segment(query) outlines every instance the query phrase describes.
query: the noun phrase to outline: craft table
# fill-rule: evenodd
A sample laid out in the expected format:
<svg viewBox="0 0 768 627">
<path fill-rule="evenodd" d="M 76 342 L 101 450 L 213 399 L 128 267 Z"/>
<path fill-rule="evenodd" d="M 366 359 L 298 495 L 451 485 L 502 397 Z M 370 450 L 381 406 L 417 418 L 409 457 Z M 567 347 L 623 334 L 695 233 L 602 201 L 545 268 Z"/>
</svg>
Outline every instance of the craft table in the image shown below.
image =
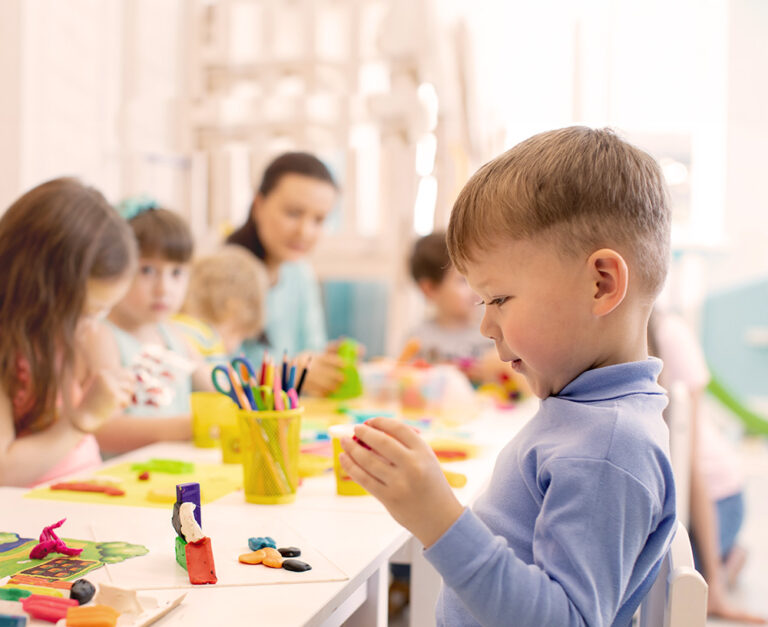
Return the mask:
<svg viewBox="0 0 768 627">
<path fill-rule="evenodd" d="M 171 561 L 174 533 L 170 520 L 172 508 L 124 506 L 29 498 L 23 488 L 0 488 L 0 531 L 15 531 L 27 537 L 37 537 L 43 527 L 65 517 L 68 521 L 58 530 L 59 536 L 95 540 L 120 540 L 148 546 L 150 554 L 89 572 L 85 578 L 148 592 L 161 601 L 186 591 L 184 602 L 156 625 L 230 625 L 249 624 L 299 626 L 386 626 L 389 559 L 412 562 L 411 624 L 421 627 L 435 623 L 433 609 L 440 578 L 421 555 L 421 548 L 372 496 L 344 497 L 336 495 L 332 473 L 305 479 L 294 503 L 286 505 L 248 505 L 238 490 L 202 506 L 203 531 L 211 537 L 220 583 L 213 586 L 176 586 L 179 580 L 169 576 L 167 586 L 162 585 L 161 569 L 181 570 Z M 247 536 L 270 535 L 259 530 L 283 530 L 282 536 L 294 534 L 310 548 L 319 566 L 315 575 L 328 579 L 301 582 L 302 573 L 291 573 L 291 582 L 229 585 L 222 575 L 237 559 L 237 546 L 247 543 Z M 479 494 L 490 475 L 497 453 L 536 410 L 537 402 L 531 401 L 507 412 L 488 412 L 466 426 L 483 446 L 482 454 L 472 459 L 445 465 L 468 476 L 467 486 L 455 491 L 462 502 L 469 503 Z M 197 449 L 190 444 L 158 443 L 107 461 L 104 470 L 117 463 L 167 458 L 203 463 L 218 463 L 221 455 L 217 449 Z M 152 541 L 171 552 L 169 559 L 152 563 Z M 140 584 L 143 569 L 152 585 Z M 51 624 L 33 621 L 30 625 Z"/>
</svg>

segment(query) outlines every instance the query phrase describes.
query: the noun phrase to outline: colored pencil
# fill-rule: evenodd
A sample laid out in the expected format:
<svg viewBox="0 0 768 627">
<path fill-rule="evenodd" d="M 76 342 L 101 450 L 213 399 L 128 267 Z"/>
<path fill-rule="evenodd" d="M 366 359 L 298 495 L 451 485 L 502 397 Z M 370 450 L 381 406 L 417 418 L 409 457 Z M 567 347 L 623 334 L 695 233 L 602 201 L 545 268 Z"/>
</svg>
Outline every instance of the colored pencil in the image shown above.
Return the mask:
<svg viewBox="0 0 768 627">
<path fill-rule="evenodd" d="M 305 381 L 306 377 L 311 361 L 311 356 L 310 356 L 302 371 L 298 384 L 296 388 L 297 395 L 300 395 Z"/>
<path fill-rule="evenodd" d="M 290 368 L 289 380 L 287 385 L 287 389 L 294 388 L 296 371 L 296 361 L 292 360 Z"/>
<path fill-rule="evenodd" d="M 251 406 L 251 405 L 240 383 L 240 380 L 232 366 L 228 364 L 227 368 L 230 375 L 232 386 L 241 408 L 246 409 Z"/>
<path fill-rule="evenodd" d="M 281 376 L 282 385 L 281 390 L 285 391 L 287 387 L 288 377 L 288 368 L 287 355 L 287 351 L 284 351 L 283 356 Z"/>
</svg>

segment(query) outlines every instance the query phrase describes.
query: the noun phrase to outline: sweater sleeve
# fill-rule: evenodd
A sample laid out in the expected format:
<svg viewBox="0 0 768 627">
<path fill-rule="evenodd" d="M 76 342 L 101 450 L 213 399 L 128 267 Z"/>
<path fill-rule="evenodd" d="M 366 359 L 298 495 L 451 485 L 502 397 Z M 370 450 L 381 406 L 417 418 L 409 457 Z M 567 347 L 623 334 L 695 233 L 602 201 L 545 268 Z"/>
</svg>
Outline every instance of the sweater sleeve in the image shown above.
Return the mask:
<svg viewBox="0 0 768 627">
<path fill-rule="evenodd" d="M 540 474 L 544 496 L 534 529 L 533 548 L 534 564 L 525 564 L 507 544 L 503 537 L 494 535 L 481 519 L 468 509 L 438 541 L 425 551 L 425 555 L 479 623 L 486 626 L 508 625 L 511 616 L 517 626 L 560 625 L 612 625 L 623 600 L 635 592 L 627 589 L 630 578 L 650 535 L 657 525 L 661 509 L 659 499 L 633 476 L 605 459 L 558 459 Z M 652 572 L 667 546 L 662 546 L 654 553 L 651 564 L 641 565 Z M 507 502 L 505 514 L 514 519 L 514 504 Z"/>
</svg>

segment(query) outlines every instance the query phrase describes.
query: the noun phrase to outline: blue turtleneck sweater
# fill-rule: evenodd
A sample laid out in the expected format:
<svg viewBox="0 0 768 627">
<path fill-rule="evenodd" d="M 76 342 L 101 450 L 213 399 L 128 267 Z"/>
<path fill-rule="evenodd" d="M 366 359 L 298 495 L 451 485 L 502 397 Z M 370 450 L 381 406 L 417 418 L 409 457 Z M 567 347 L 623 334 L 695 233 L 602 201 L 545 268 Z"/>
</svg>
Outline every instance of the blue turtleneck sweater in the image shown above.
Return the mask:
<svg viewBox="0 0 768 627">
<path fill-rule="evenodd" d="M 646 361 L 620 364 L 584 372 L 556 395 L 544 399 L 537 413 L 500 454 L 487 490 L 424 554 L 442 576 L 445 583 L 437 604 L 437 624 L 452 626 L 485 625 L 523 626 L 610 625 L 626 626 L 653 582 L 675 529 L 675 492 L 668 452 L 668 432 L 661 414 L 668 400 L 656 380 L 663 364 L 653 357 Z"/>
</svg>

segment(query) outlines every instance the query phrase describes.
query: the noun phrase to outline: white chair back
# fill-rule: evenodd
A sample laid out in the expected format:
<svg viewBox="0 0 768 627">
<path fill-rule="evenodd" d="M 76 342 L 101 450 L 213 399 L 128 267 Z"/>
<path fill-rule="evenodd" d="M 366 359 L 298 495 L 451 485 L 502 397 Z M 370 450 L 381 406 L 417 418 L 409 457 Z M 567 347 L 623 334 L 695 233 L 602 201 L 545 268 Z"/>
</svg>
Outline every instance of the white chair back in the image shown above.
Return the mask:
<svg viewBox="0 0 768 627">
<path fill-rule="evenodd" d="M 707 597 L 708 587 L 703 577 L 695 570 L 689 536 L 684 525 L 678 521 L 676 533 L 671 545 L 663 560 L 661 568 L 654 583 L 639 609 L 639 627 L 705 627 L 707 616 Z"/>
</svg>

